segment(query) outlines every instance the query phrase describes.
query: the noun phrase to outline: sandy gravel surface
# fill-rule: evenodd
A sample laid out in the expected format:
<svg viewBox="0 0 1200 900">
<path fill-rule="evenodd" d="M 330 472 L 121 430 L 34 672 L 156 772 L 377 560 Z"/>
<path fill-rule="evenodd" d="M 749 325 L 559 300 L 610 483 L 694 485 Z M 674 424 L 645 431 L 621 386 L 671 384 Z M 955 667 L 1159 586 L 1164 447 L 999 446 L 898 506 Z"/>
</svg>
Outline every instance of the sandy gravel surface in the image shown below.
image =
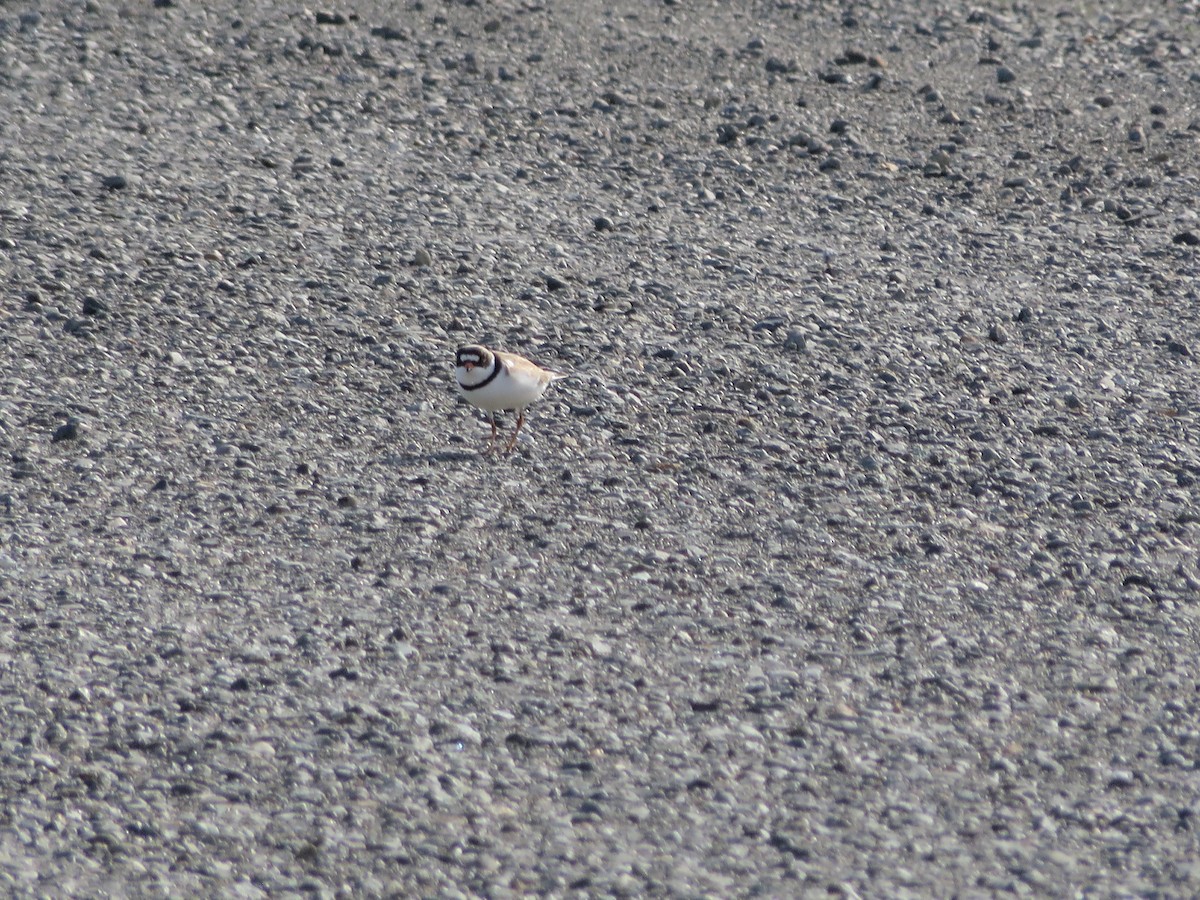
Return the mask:
<svg viewBox="0 0 1200 900">
<path fill-rule="evenodd" d="M 365 2 L 306 9 L 281 3 L 123 2 L 0 4 L 0 891 L 17 896 L 1046 896 L 1193 896 L 1200 892 L 1200 551 L 1197 547 L 1200 165 L 1200 7 L 1195 2 L 959 5 L 888 2 Z M 480 340 L 575 374 L 539 402 L 510 458 L 483 459 L 487 421 L 453 391 L 454 347 Z"/>
</svg>

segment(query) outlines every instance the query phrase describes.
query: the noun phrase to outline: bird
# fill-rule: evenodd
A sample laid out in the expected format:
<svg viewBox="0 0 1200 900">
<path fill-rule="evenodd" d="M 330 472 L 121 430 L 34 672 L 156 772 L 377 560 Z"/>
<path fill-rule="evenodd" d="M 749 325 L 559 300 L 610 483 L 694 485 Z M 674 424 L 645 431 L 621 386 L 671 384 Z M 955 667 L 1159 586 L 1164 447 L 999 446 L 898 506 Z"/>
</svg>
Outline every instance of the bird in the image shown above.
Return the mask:
<svg viewBox="0 0 1200 900">
<path fill-rule="evenodd" d="M 491 349 L 478 344 L 470 344 L 458 348 L 455 359 L 457 385 L 460 392 L 469 403 L 490 413 L 491 435 L 485 455 L 492 453 L 496 449 L 497 431 L 495 412 L 502 410 L 518 410 L 516 426 L 504 452 L 509 453 L 513 448 L 525 419 L 525 408 L 542 396 L 549 385 L 570 376 L 542 368 L 524 357 L 511 353 Z"/>
</svg>

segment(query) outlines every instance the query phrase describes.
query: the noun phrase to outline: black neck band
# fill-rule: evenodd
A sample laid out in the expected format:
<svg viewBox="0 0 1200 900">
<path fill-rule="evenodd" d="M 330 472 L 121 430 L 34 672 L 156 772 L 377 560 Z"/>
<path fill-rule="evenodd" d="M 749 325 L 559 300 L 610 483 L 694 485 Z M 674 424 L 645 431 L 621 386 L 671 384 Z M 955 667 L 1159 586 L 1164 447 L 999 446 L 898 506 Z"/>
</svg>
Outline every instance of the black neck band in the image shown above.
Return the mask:
<svg viewBox="0 0 1200 900">
<path fill-rule="evenodd" d="M 462 390 L 467 391 L 478 390 L 488 385 L 499 375 L 503 365 L 499 356 L 494 354 L 494 365 L 491 372 L 483 381 L 473 385 L 462 385 Z"/>
</svg>

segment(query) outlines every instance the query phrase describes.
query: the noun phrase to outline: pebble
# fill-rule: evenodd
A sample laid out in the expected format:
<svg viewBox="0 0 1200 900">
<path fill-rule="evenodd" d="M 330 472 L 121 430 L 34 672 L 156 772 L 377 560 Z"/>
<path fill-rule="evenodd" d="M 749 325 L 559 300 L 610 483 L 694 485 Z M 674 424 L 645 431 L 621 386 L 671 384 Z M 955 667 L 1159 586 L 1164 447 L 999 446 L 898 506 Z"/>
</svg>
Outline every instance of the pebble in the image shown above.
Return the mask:
<svg viewBox="0 0 1200 900">
<path fill-rule="evenodd" d="M 783 345 L 784 349 L 788 351 L 799 352 L 804 352 L 807 348 L 807 340 L 804 333 L 794 329 L 787 332 Z"/>
<path fill-rule="evenodd" d="M 721 123 L 717 128 L 717 135 L 716 139 L 718 144 L 726 145 L 736 142 L 739 136 L 739 132 L 736 126 L 728 123 Z"/>
<path fill-rule="evenodd" d="M 71 441 L 77 439 L 80 435 L 80 424 L 78 419 L 72 418 L 56 428 L 52 435 L 51 440 L 54 443 L 65 441 Z"/>
</svg>

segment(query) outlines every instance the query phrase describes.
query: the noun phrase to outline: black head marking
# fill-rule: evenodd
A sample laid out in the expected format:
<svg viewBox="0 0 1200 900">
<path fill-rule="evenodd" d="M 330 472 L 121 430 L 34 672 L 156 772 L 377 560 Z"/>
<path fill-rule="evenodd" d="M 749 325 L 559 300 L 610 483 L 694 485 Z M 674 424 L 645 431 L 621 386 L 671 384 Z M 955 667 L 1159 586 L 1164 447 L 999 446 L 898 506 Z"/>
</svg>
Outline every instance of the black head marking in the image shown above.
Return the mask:
<svg viewBox="0 0 1200 900">
<path fill-rule="evenodd" d="M 477 383 L 468 385 L 460 383 L 460 388 L 464 391 L 474 391 L 484 388 L 493 382 L 505 367 L 500 356 L 477 345 L 470 345 L 459 350 L 457 357 L 459 366 L 468 365 L 481 365 L 488 368 L 488 375 Z M 477 358 L 481 362 L 476 362 Z"/>
<path fill-rule="evenodd" d="M 465 345 L 458 349 L 456 355 L 456 366 L 460 367 L 469 364 L 475 366 L 480 366 L 485 365 L 491 355 L 485 348 L 479 345 Z"/>
</svg>

